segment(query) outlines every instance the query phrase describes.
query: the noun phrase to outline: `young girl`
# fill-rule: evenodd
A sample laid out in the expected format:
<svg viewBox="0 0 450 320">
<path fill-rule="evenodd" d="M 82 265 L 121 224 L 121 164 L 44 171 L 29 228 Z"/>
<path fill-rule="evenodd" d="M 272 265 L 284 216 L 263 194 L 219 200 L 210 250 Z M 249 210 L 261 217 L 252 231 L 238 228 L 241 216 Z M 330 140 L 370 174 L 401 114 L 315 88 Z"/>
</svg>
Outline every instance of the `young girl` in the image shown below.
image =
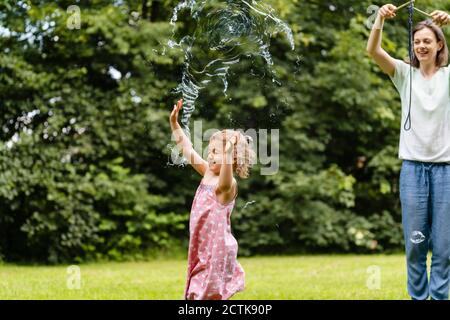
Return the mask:
<svg viewBox="0 0 450 320">
<path fill-rule="evenodd" d="M 233 175 L 234 171 L 242 178 L 247 178 L 249 169 L 252 163 L 254 153 L 247 138 L 237 131 L 225 130 L 214 134 L 209 141 L 207 162 L 193 149 L 190 139 L 185 135 L 178 122 L 178 114 L 182 106 L 182 99 L 174 107 L 170 117 L 170 122 L 173 135 L 184 156 L 192 166 L 203 178 L 195 195 L 190 216 L 190 233 L 187 281 L 185 289 L 184 298 L 188 300 L 223 300 L 228 299 L 236 293 L 244 289 L 244 271 L 237 260 L 238 243 L 231 233 L 230 218 L 238 191 L 237 182 Z"/>
<path fill-rule="evenodd" d="M 388 3 L 380 9 L 369 39 L 367 50 L 369 54 L 384 72 L 389 75 L 401 96 L 402 106 L 402 128 L 400 136 L 399 158 L 403 160 L 400 177 L 400 195 L 408 275 L 408 292 L 413 299 L 424 300 L 431 296 L 432 299 L 448 299 L 450 275 L 450 69 L 448 65 L 448 50 L 444 34 L 438 25 L 444 25 L 450 23 L 450 16 L 442 11 L 434 11 L 431 15 L 435 23 L 430 20 L 419 23 L 413 30 L 413 43 L 414 55 L 410 64 L 391 57 L 381 46 L 381 37 L 384 20 L 396 16 L 397 7 Z M 428 282 L 426 261 L 429 248 L 432 252 L 432 260 L 430 280 Z M 410 82 L 411 78 L 413 83 L 411 92 Z M 411 95 L 411 109 L 409 109 Z"/>
</svg>

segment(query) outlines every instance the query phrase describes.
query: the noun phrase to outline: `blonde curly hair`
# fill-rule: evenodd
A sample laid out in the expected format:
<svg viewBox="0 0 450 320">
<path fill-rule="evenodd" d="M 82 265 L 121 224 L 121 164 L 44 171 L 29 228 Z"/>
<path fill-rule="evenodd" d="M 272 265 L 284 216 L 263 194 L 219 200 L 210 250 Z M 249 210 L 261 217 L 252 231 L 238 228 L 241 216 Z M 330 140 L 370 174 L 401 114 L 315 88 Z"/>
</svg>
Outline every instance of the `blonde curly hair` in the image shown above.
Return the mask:
<svg viewBox="0 0 450 320">
<path fill-rule="evenodd" d="M 225 148 L 227 141 L 231 139 L 237 132 L 238 136 L 238 140 L 235 146 L 233 156 L 233 170 L 240 178 L 245 179 L 249 177 L 249 172 L 256 158 L 256 154 L 253 148 L 253 139 L 249 136 L 244 136 L 241 132 L 233 130 L 226 129 L 226 130 L 219 131 L 213 134 L 208 142 L 210 143 L 214 140 L 219 139 L 222 141 L 224 149 Z"/>
</svg>

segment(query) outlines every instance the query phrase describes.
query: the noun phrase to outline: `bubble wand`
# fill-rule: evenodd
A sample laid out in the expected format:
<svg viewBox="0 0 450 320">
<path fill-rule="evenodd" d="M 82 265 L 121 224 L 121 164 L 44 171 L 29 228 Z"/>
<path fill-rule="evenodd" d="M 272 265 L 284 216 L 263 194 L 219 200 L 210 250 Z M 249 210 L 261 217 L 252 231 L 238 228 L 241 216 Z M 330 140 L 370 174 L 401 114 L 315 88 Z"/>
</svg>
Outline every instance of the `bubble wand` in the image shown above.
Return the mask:
<svg viewBox="0 0 450 320">
<path fill-rule="evenodd" d="M 420 13 L 429 17 L 432 17 L 431 14 L 428 13 L 414 6 L 414 4 L 415 0 L 411 0 L 397 7 L 397 11 L 411 4 L 413 5 L 413 10 L 415 10 Z"/>
</svg>

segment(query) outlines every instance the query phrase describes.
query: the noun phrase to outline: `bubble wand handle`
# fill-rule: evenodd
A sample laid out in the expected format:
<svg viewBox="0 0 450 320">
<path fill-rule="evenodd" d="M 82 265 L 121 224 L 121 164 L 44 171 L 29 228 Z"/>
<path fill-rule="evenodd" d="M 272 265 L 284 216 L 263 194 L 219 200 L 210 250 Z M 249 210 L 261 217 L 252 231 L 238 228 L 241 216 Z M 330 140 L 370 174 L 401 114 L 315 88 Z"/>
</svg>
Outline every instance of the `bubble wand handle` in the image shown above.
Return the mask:
<svg viewBox="0 0 450 320">
<path fill-rule="evenodd" d="M 414 10 L 415 10 L 420 13 L 429 17 L 432 17 L 431 14 L 430 14 L 415 7 L 414 6 Z"/>
</svg>

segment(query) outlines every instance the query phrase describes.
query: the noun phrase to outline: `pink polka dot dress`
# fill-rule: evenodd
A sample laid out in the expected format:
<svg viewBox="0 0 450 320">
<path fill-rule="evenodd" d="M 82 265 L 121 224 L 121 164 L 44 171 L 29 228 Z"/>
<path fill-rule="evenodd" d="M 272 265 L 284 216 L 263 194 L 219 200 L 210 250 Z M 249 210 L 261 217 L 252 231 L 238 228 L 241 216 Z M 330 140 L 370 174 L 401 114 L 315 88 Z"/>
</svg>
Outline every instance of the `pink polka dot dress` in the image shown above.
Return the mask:
<svg viewBox="0 0 450 320">
<path fill-rule="evenodd" d="M 235 203 L 235 199 L 226 205 L 222 205 L 215 194 L 215 187 L 201 183 L 197 190 L 192 206 L 190 218 L 190 233 L 187 281 L 184 296 L 186 300 L 226 300 L 238 292 L 244 290 L 244 282 L 245 274 L 243 269 L 237 260 L 238 244 L 231 232 L 230 218 Z"/>
</svg>

